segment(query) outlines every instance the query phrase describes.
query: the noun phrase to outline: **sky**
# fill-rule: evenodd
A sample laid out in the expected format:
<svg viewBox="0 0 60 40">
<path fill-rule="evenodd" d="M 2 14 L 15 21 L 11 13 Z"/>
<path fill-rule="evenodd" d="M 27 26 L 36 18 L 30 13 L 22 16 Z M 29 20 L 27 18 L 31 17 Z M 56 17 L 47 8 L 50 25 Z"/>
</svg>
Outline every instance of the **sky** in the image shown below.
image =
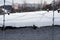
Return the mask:
<svg viewBox="0 0 60 40">
<path fill-rule="evenodd" d="M 37 3 L 37 4 L 42 2 L 43 3 L 45 1 L 49 4 L 54 0 L 14 0 L 14 3 L 21 3 L 19 4 L 24 3 L 24 1 L 27 3 Z M 11 4 L 12 2 L 12 0 L 6 0 L 6 4 Z M 0 4 L 2 4 L 4 0 L 0 0 Z"/>
</svg>

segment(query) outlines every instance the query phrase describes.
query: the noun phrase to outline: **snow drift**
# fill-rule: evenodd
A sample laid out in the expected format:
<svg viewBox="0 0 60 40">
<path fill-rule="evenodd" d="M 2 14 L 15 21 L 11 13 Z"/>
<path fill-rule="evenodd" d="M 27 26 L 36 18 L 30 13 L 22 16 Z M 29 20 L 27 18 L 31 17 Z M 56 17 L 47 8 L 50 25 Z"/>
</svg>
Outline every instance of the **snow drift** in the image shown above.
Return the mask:
<svg viewBox="0 0 60 40">
<path fill-rule="evenodd" d="M 50 12 L 44 11 L 38 11 L 34 12 L 29 12 L 17 13 L 11 13 L 10 15 L 6 14 L 5 15 L 5 26 L 14 26 L 18 27 L 23 26 L 21 27 L 26 26 L 30 26 L 35 25 L 39 27 L 41 26 L 45 26 L 52 25 L 53 12 L 54 11 L 48 11 Z M 56 25 L 60 25 L 60 12 L 59 14 L 56 10 L 54 13 L 55 20 L 54 21 L 55 26 Z M 3 24 L 3 15 L 0 15 L 0 26 L 4 25 Z"/>
</svg>

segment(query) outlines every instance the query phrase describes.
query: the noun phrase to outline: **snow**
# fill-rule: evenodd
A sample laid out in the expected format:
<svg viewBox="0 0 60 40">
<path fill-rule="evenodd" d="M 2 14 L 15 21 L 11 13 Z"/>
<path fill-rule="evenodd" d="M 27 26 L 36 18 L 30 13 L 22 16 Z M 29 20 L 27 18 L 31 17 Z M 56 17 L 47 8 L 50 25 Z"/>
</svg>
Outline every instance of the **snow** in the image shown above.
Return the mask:
<svg viewBox="0 0 60 40">
<path fill-rule="evenodd" d="M 34 12 L 29 12 L 17 13 L 13 13 L 9 15 L 7 14 L 5 14 L 5 26 L 14 26 L 19 27 L 22 26 L 20 27 L 27 26 L 31 26 L 35 25 L 39 27 L 41 26 L 45 26 L 52 25 L 53 12 L 54 11 L 48 11 L 50 12 L 44 11 L 38 11 Z M 55 20 L 54 23 L 56 25 L 60 25 L 60 12 L 59 14 L 56 10 L 54 13 Z M 0 15 L 0 26 L 4 25 L 3 24 L 3 15 Z"/>
</svg>

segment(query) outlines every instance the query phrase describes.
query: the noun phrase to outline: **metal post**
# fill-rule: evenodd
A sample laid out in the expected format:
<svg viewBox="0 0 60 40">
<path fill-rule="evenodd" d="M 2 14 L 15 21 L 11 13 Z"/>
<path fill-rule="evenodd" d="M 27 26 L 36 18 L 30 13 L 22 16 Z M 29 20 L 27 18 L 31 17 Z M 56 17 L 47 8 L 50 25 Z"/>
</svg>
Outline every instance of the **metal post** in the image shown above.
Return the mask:
<svg viewBox="0 0 60 40">
<path fill-rule="evenodd" d="M 23 10 L 25 13 L 26 5 L 26 0 L 24 0 Z"/>
<path fill-rule="evenodd" d="M 55 4 L 55 0 L 53 0 L 53 17 L 52 22 L 53 20 L 52 27 L 52 40 L 54 40 L 54 12 L 55 8 L 54 10 Z"/>
<path fill-rule="evenodd" d="M 12 0 L 12 7 L 14 7 L 14 0 Z"/>
<path fill-rule="evenodd" d="M 5 12 L 3 12 L 3 40 L 5 40 L 5 30 L 4 32 L 5 26 Z M 5 0 L 4 1 L 4 9 L 5 7 Z"/>
<path fill-rule="evenodd" d="M 5 13 L 3 13 L 3 29 L 5 26 Z M 5 7 L 5 0 L 4 1 L 4 9 Z"/>
<path fill-rule="evenodd" d="M 40 7 L 41 5 L 40 9 L 42 10 L 42 4 L 43 0 L 41 0 L 41 4 Z"/>
<path fill-rule="evenodd" d="M 51 21 L 53 21 L 52 25 L 54 26 L 54 8 L 53 11 L 53 20 Z"/>
<path fill-rule="evenodd" d="M 51 21 L 53 21 L 52 25 L 54 26 L 54 8 L 55 0 L 53 2 L 53 20 Z"/>
</svg>

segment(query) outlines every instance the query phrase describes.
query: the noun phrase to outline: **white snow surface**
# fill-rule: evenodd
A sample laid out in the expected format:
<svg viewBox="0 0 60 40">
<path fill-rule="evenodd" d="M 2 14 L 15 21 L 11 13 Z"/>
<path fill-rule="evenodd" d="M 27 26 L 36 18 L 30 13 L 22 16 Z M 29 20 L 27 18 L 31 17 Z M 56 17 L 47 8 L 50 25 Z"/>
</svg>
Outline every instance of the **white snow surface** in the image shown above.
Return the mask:
<svg viewBox="0 0 60 40">
<path fill-rule="evenodd" d="M 53 21 L 52 23 L 53 13 L 53 11 L 48 11 L 50 12 L 44 11 L 37 11 L 33 12 L 28 12 L 16 13 L 11 13 L 10 15 L 6 14 L 5 15 L 5 26 L 13 26 L 18 27 L 31 26 L 35 25 L 39 27 L 44 26 L 52 25 Z M 59 13 L 56 11 L 54 11 L 54 19 L 55 17 L 54 22 L 55 25 L 60 25 L 60 13 Z M 4 25 L 3 24 L 3 15 L 0 15 L 0 26 Z"/>
</svg>

